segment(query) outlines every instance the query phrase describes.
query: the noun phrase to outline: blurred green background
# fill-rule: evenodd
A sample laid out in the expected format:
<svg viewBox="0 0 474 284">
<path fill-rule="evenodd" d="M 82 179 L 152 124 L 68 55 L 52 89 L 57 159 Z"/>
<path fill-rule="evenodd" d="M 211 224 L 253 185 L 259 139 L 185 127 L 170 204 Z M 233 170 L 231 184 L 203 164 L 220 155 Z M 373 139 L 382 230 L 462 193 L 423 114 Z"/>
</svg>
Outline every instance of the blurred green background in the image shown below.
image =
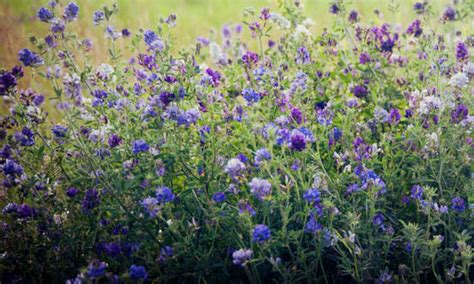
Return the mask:
<svg viewBox="0 0 474 284">
<path fill-rule="evenodd" d="M 106 4 L 118 3 L 120 8 L 119 14 L 115 21 L 115 26 L 120 29 L 127 28 L 134 32 L 141 28 L 153 27 L 160 17 L 165 17 L 171 13 L 175 13 L 178 18 L 177 25 L 174 30 L 176 42 L 181 46 L 188 46 L 193 43 L 196 37 L 202 35 L 207 36 L 212 28 L 219 34 L 222 25 L 236 23 L 242 20 L 242 10 L 246 8 L 253 8 L 257 10 L 263 7 L 270 7 L 274 12 L 277 8 L 276 0 L 114 0 L 75 0 L 81 9 L 79 20 L 73 23 L 71 28 L 78 32 L 82 36 L 92 39 L 99 47 L 103 41 L 103 34 L 92 22 L 92 13 L 99 8 Z M 0 35 L 1 39 L 0 52 L 0 67 L 9 68 L 17 63 L 17 53 L 19 49 L 29 46 L 28 35 L 32 33 L 44 36 L 49 26 L 38 21 L 36 17 L 36 11 L 41 6 L 47 5 L 50 0 L 0 0 Z M 405 28 L 416 16 L 413 9 L 414 0 L 355 0 L 349 6 L 360 13 L 363 23 L 375 19 L 374 10 L 379 9 L 384 14 L 384 21 L 400 23 Z M 331 0 L 301 0 L 306 14 L 316 22 L 312 30 L 319 33 L 326 27 L 330 27 L 335 17 L 328 12 Z M 430 3 L 439 13 L 452 1 L 449 0 L 435 0 Z M 94 48 L 93 53 L 95 60 L 99 61 L 106 49 Z M 389 7 L 394 4 L 399 6 L 399 11 L 395 14 L 391 12 Z M 67 4 L 70 0 L 61 0 L 62 5 Z"/>
</svg>

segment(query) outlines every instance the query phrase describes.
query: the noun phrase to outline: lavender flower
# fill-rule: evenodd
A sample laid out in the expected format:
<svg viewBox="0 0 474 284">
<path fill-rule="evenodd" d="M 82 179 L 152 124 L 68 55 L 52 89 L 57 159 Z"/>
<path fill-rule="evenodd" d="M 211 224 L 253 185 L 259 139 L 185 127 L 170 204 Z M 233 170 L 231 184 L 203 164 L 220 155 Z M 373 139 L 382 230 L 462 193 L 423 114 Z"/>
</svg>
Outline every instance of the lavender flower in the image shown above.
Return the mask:
<svg viewBox="0 0 474 284">
<path fill-rule="evenodd" d="M 295 129 L 291 131 L 290 138 L 289 147 L 291 150 L 298 151 L 303 151 L 306 147 L 306 138 L 304 134 L 300 131 Z"/>
<path fill-rule="evenodd" d="M 258 150 L 257 149 L 255 156 L 255 165 L 260 165 L 263 161 L 267 160 L 271 160 L 271 158 L 272 158 L 270 153 L 266 148 L 262 148 Z"/>
<path fill-rule="evenodd" d="M 313 188 L 306 190 L 303 195 L 303 198 L 309 203 L 318 203 L 321 201 L 320 196 L 321 198 L 321 194 L 320 191 L 316 188 Z"/>
<path fill-rule="evenodd" d="M 467 47 L 465 43 L 460 41 L 460 42 L 457 43 L 456 48 L 456 57 L 459 62 L 469 59 L 469 52 Z"/>
<path fill-rule="evenodd" d="M 238 250 L 233 252 L 232 256 L 233 258 L 233 263 L 236 265 L 242 266 L 242 267 L 246 265 L 249 260 L 251 259 L 253 251 L 249 249 L 240 249 Z"/>
<path fill-rule="evenodd" d="M 53 13 L 49 10 L 46 8 L 42 7 L 38 10 L 37 15 L 40 21 L 44 22 L 48 22 L 52 19 L 54 18 Z"/>
<path fill-rule="evenodd" d="M 232 179 L 234 179 L 242 175 L 246 168 L 244 163 L 242 163 L 239 159 L 235 158 L 229 160 L 224 170 Z"/>
<path fill-rule="evenodd" d="M 255 195 L 259 200 L 263 200 L 266 197 L 271 193 L 271 183 L 264 179 L 257 178 L 253 178 L 249 184 L 249 185 L 251 189 L 251 193 Z"/>
<path fill-rule="evenodd" d="M 152 197 L 148 197 L 141 201 L 141 204 L 144 208 L 146 213 L 151 217 L 156 217 L 160 209 L 159 205 L 157 204 L 159 203 L 157 199 Z"/>
<path fill-rule="evenodd" d="M 171 190 L 171 189 L 165 186 L 161 186 L 156 189 L 156 197 L 159 203 L 163 204 L 165 203 L 172 202 L 175 198 L 175 196 Z"/>
<path fill-rule="evenodd" d="M 73 2 L 71 2 L 65 7 L 64 14 L 64 18 L 68 21 L 73 21 L 77 18 L 79 10 L 79 6 L 77 6 L 77 4 Z"/>
<path fill-rule="evenodd" d="M 81 205 L 82 207 L 82 209 L 85 214 L 89 214 L 95 207 L 99 205 L 100 201 L 100 199 L 98 191 L 94 189 L 90 189 L 86 191 L 84 198 Z"/>
<path fill-rule="evenodd" d="M 108 266 L 107 263 L 103 262 L 102 262 L 99 260 L 93 260 L 89 265 L 87 269 L 87 276 L 92 279 L 99 278 L 105 275 L 107 266 Z"/>
<path fill-rule="evenodd" d="M 451 200 L 452 204 L 451 208 L 455 211 L 459 213 L 461 213 L 466 209 L 465 206 L 465 200 L 460 197 L 456 197 Z"/>
<path fill-rule="evenodd" d="M 412 195 L 410 195 L 412 199 L 420 200 L 421 201 L 423 196 L 424 190 L 420 185 L 415 185 L 412 187 L 411 194 Z"/>
<path fill-rule="evenodd" d="M 129 277 L 134 280 L 146 280 L 148 277 L 148 275 L 144 266 L 138 266 L 133 264 L 129 269 Z"/>
<path fill-rule="evenodd" d="M 213 194 L 212 199 L 217 203 L 221 203 L 226 200 L 226 196 L 224 192 L 217 192 Z"/>
</svg>

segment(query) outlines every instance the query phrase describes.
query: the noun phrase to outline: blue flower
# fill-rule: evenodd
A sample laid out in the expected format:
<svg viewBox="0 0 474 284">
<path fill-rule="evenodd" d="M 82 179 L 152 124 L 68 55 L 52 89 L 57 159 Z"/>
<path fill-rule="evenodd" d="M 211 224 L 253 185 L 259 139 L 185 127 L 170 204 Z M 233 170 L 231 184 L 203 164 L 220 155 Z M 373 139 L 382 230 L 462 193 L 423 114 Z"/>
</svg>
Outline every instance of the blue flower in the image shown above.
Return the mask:
<svg viewBox="0 0 474 284">
<path fill-rule="evenodd" d="M 383 215 L 381 214 L 383 213 L 377 213 L 373 218 L 372 223 L 376 226 L 381 227 L 383 224 L 385 219 Z"/>
<path fill-rule="evenodd" d="M 421 201 L 423 196 L 424 190 L 420 185 L 414 185 L 411 190 L 411 195 L 410 195 L 412 199 L 416 199 Z"/>
<path fill-rule="evenodd" d="M 312 234 L 314 234 L 321 231 L 322 227 L 322 226 L 316 219 L 313 214 L 311 214 L 307 223 L 306 224 L 305 228 L 305 232 Z"/>
<path fill-rule="evenodd" d="M 76 19 L 78 15 L 79 10 L 79 6 L 77 6 L 77 4 L 73 2 L 71 2 L 65 7 L 64 14 L 64 18 L 68 21 L 72 21 Z"/>
<path fill-rule="evenodd" d="M 65 138 L 68 130 L 66 127 L 60 125 L 56 125 L 52 127 L 52 131 L 56 138 Z"/>
<path fill-rule="evenodd" d="M 260 165 L 261 163 L 262 162 L 266 160 L 271 160 L 271 155 L 269 151 L 265 148 L 260 148 L 262 149 L 257 150 L 255 156 L 255 165 Z"/>
<path fill-rule="evenodd" d="M 158 202 L 163 204 L 168 202 L 172 202 L 175 198 L 175 196 L 172 192 L 171 189 L 165 186 L 161 186 L 156 189 L 156 197 L 158 201 Z"/>
<path fill-rule="evenodd" d="M 106 271 L 107 265 L 107 263 L 103 262 L 102 262 L 99 260 L 93 260 L 89 265 L 87 269 L 87 276 L 90 278 L 98 278 L 104 276 Z"/>
<path fill-rule="evenodd" d="M 226 166 L 225 167 L 224 171 L 233 179 L 234 179 L 239 176 L 242 175 L 243 171 L 245 171 L 246 168 L 244 163 L 240 160 L 236 158 L 233 158 L 228 161 Z"/>
<path fill-rule="evenodd" d="M 142 266 L 132 265 L 129 270 L 129 277 L 134 280 L 146 280 L 148 276 L 146 270 L 144 266 Z"/>
<path fill-rule="evenodd" d="M 149 150 L 149 146 L 144 140 L 140 139 L 133 142 L 132 148 L 132 152 L 135 154 L 137 154 L 141 152 L 145 152 Z"/>
<path fill-rule="evenodd" d="M 94 25 L 98 25 L 101 22 L 105 20 L 105 15 L 103 11 L 99 10 L 98 10 L 96 11 L 95 11 L 93 15 L 93 19 Z"/>
<path fill-rule="evenodd" d="M 296 129 L 295 129 L 291 131 L 290 137 L 290 141 L 288 145 L 291 150 L 300 152 L 304 150 L 306 147 L 306 138 L 304 134 L 300 131 Z"/>
<path fill-rule="evenodd" d="M 47 22 L 48 22 L 55 17 L 54 16 L 52 12 L 46 8 L 42 7 L 38 10 L 37 15 L 40 21 Z"/>
<path fill-rule="evenodd" d="M 253 251 L 249 249 L 240 249 L 235 251 L 234 251 L 232 255 L 233 259 L 233 263 L 236 265 L 242 266 L 242 267 L 246 265 L 246 264 L 251 258 Z"/>
<path fill-rule="evenodd" d="M 148 197 L 141 201 L 141 204 L 144 208 L 147 213 L 150 217 L 156 217 L 160 209 L 159 205 L 157 204 L 159 203 L 157 199 L 152 197 Z"/>
<path fill-rule="evenodd" d="M 212 198 L 216 203 L 220 203 L 226 200 L 226 196 L 224 192 L 215 192 L 217 193 L 213 194 Z"/>
<path fill-rule="evenodd" d="M 81 204 L 82 210 L 85 214 L 89 214 L 95 207 L 99 205 L 100 201 L 100 199 L 98 191 L 94 189 L 89 189 L 91 190 L 87 190 Z"/>
<path fill-rule="evenodd" d="M 247 88 L 246 88 L 242 91 L 242 95 L 249 105 L 253 105 L 253 104 L 258 102 L 261 98 L 261 96 L 257 91 L 256 93 L 253 89 Z"/>
<path fill-rule="evenodd" d="M 465 200 L 460 197 L 456 197 L 451 200 L 452 204 L 451 208 L 455 211 L 459 213 L 462 213 L 465 209 Z"/>
<path fill-rule="evenodd" d="M 18 57 L 19 61 L 23 63 L 24 66 L 31 66 L 33 67 L 41 65 L 44 63 L 43 59 L 37 54 L 34 52 L 26 48 L 22 49 L 18 52 Z"/>
<path fill-rule="evenodd" d="M 307 202 L 312 203 L 318 203 L 322 200 L 320 198 L 321 194 L 319 190 L 315 188 L 311 188 L 311 189 L 306 190 L 303 195 L 303 197 Z"/>
<path fill-rule="evenodd" d="M 161 263 L 163 263 L 171 257 L 173 256 L 174 252 L 173 248 L 170 246 L 164 246 L 160 251 L 159 258 L 158 256 L 158 261 Z"/>
<path fill-rule="evenodd" d="M 253 241 L 259 243 L 263 243 L 268 240 L 270 239 L 271 235 L 270 229 L 265 225 L 262 224 L 258 224 L 254 229 L 252 235 L 253 237 Z"/>
</svg>

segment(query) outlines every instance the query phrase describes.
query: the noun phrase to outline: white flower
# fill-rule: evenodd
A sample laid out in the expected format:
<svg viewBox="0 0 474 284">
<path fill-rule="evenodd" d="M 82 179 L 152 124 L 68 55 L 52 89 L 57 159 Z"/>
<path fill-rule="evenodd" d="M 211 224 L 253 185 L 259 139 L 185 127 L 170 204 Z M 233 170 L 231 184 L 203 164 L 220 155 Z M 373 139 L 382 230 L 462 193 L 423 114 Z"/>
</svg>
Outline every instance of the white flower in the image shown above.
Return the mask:
<svg viewBox="0 0 474 284">
<path fill-rule="evenodd" d="M 226 61 L 225 60 L 225 55 L 222 51 L 221 47 L 214 41 L 209 44 L 210 51 L 210 55 L 212 59 L 216 62 Z"/>
<path fill-rule="evenodd" d="M 463 67 L 463 71 L 468 74 L 473 75 L 474 73 L 474 63 L 470 62 L 466 63 Z"/>
<path fill-rule="evenodd" d="M 437 109 L 439 109 L 441 105 L 441 100 L 439 97 L 433 96 L 432 96 L 423 97 L 419 107 L 418 112 L 422 114 L 429 114 L 432 110 Z"/>
<path fill-rule="evenodd" d="M 306 39 L 311 37 L 311 32 L 305 26 L 300 24 L 300 25 L 297 26 L 294 34 L 293 35 L 296 41 Z"/>
<path fill-rule="evenodd" d="M 452 76 L 449 83 L 451 86 L 461 88 L 465 87 L 469 82 L 469 79 L 466 75 L 466 74 L 460 72 Z"/>
</svg>

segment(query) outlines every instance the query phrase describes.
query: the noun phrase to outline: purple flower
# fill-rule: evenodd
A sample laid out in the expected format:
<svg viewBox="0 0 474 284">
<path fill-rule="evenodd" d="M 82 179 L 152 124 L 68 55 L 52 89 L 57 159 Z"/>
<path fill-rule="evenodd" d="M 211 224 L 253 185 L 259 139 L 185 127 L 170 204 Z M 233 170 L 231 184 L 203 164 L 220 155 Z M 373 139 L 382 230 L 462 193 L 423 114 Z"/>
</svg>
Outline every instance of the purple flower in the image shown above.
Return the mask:
<svg viewBox="0 0 474 284">
<path fill-rule="evenodd" d="M 383 224 L 385 219 L 383 215 L 381 214 L 383 213 L 377 213 L 373 218 L 373 219 L 372 223 L 376 226 L 381 227 Z"/>
<path fill-rule="evenodd" d="M 301 124 L 303 121 L 303 115 L 300 109 L 295 107 L 291 109 L 291 117 L 297 124 Z"/>
<path fill-rule="evenodd" d="M 22 146 L 31 146 L 35 144 L 34 135 L 33 131 L 27 127 L 24 127 L 21 132 L 16 132 L 14 136 L 16 141 L 17 140 L 20 144 Z"/>
<path fill-rule="evenodd" d="M 249 213 L 250 216 L 254 216 L 256 213 L 255 211 L 248 202 L 242 200 L 238 202 L 239 214 L 244 214 L 245 212 Z"/>
<path fill-rule="evenodd" d="M 461 41 L 457 43 L 456 48 L 456 57 L 458 61 L 463 61 L 468 59 L 469 57 L 469 52 L 467 47 L 465 43 Z"/>
<path fill-rule="evenodd" d="M 141 152 L 145 152 L 149 150 L 149 146 L 145 141 L 141 139 L 142 140 L 137 140 L 133 142 L 132 148 L 132 152 L 135 154 L 137 154 Z"/>
<path fill-rule="evenodd" d="M 443 14 L 442 19 L 444 21 L 454 21 L 456 17 L 456 12 L 453 8 L 449 7 L 448 7 Z"/>
<path fill-rule="evenodd" d="M 271 160 L 271 158 L 272 158 L 270 153 L 266 148 L 262 148 L 258 150 L 257 149 L 255 156 L 255 164 L 256 166 L 260 165 L 263 161 L 267 160 Z"/>
<path fill-rule="evenodd" d="M 174 252 L 172 247 L 170 246 L 166 246 L 162 248 L 161 247 L 160 253 L 158 259 L 158 260 L 160 263 L 164 263 L 167 260 L 173 256 Z"/>
<path fill-rule="evenodd" d="M 75 197 L 78 193 L 79 191 L 78 189 L 74 187 L 70 187 L 66 192 L 66 195 L 71 198 Z"/>
<path fill-rule="evenodd" d="M 60 33 L 64 31 L 65 29 L 65 25 L 64 21 L 59 18 L 55 18 L 51 20 L 50 29 L 53 33 Z M 54 44 L 52 45 L 50 44 L 48 45 L 52 47 Z"/>
<path fill-rule="evenodd" d="M 467 107 L 463 104 L 459 104 L 451 113 L 451 118 L 452 122 L 456 123 L 460 123 L 463 120 L 467 118 L 469 111 Z"/>
<path fill-rule="evenodd" d="M 220 203 L 226 200 L 226 196 L 224 192 L 217 192 L 213 194 L 212 198 L 216 203 Z"/>
<path fill-rule="evenodd" d="M 310 216 L 308 222 L 306 223 L 305 230 L 306 233 L 314 234 L 321 231 L 322 230 L 322 226 L 316 219 L 314 215 L 315 214 L 310 214 Z"/>
<path fill-rule="evenodd" d="M 369 62 L 370 62 L 371 58 L 369 53 L 365 52 L 362 52 L 359 56 L 359 60 L 360 64 L 366 65 L 365 64 Z M 353 92 L 355 95 L 354 89 Z"/>
<path fill-rule="evenodd" d="M 214 87 L 218 87 L 220 83 L 221 78 L 221 74 L 217 71 L 210 69 L 212 68 L 207 68 L 206 71 L 205 70 L 207 77 L 208 75 L 210 85 Z"/>
<path fill-rule="evenodd" d="M 425 4 L 420 2 L 416 2 L 413 7 L 414 11 L 418 14 L 421 14 L 425 12 Z"/>
<path fill-rule="evenodd" d="M 451 200 L 452 204 L 451 208 L 455 211 L 459 213 L 462 213 L 465 209 L 465 200 L 460 197 L 456 197 Z"/>
<path fill-rule="evenodd" d="M 134 280 L 146 280 L 148 276 L 148 275 L 144 266 L 138 266 L 133 264 L 129 269 L 129 277 Z"/>
<path fill-rule="evenodd" d="M 100 202 L 100 199 L 98 191 L 94 189 L 90 189 L 86 191 L 84 198 L 81 205 L 82 209 L 85 214 L 89 214 Z"/>
<path fill-rule="evenodd" d="M 320 191 L 316 188 L 312 188 L 307 190 L 306 190 L 303 195 L 303 197 L 307 202 L 312 203 L 318 203 L 322 200 L 320 199 L 321 195 Z"/>
<path fill-rule="evenodd" d="M 161 186 L 156 189 L 156 197 L 159 203 L 163 204 L 168 202 L 172 202 L 175 198 L 175 196 L 170 188 L 169 188 L 165 186 Z"/>
<path fill-rule="evenodd" d="M 259 243 L 263 243 L 268 240 L 270 239 L 271 235 L 270 229 L 265 225 L 261 224 L 259 224 L 255 226 L 255 227 L 252 234 L 253 238 L 253 241 Z"/>
<path fill-rule="evenodd" d="M 100 260 L 93 260 L 89 265 L 87 269 L 87 276 L 90 278 L 98 278 L 104 276 L 106 271 L 107 265 L 105 262 L 101 262 Z"/>
<path fill-rule="evenodd" d="M 250 88 L 246 88 L 242 91 L 242 95 L 247 102 L 248 105 L 253 105 L 253 103 L 257 103 L 261 98 L 261 95 L 257 92 Z"/>
<path fill-rule="evenodd" d="M 391 109 L 390 110 L 390 114 L 389 112 L 390 118 L 390 124 L 394 125 L 398 123 L 400 121 L 401 117 L 400 111 L 398 109 L 394 108 L 393 108 Z"/>
<path fill-rule="evenodd" d="M 9 91 L 10 90 L 16 86 L 17 86 L 17 80 L 13 73 L 9 72 L 4 72 L 6 73 L 0 74 L 0 96 L 7 96 Z"/>
<path fill-rule="evenodd" d="M 3 171 L 5 175 L 13 177 L 22 175 L 23 173 L 23 167 L 22 167 L 12 159 L 6 159 L 5 163 L 3 165 Z"/>
<path fill-rule="evenodd" d="M 352 88 L 352 93 L 358 98 L 363 98 L 367 96 L 368 92 L 367 88 L 363 85 L 358 85 Z"/>
<path fill-rule="evenodd" d="M 233 259 L 233 263 L 236 265 L 242 266 L 242 267 L 246 265 L 247 262 L 251 259 L 253 251 L 249 249 L 240 249 L 235 251 L 234 251 L 232 255 Z"/>
<path fill-rule="evenodd" d="M 307 48 L 303 46 L 303 47 L 298 48 L 296 58 L 295 60 L 297 65 L 305 65 L 310 63 L 311 61 L 310 54 Z"/>
<path fill-rule="evenodd" d="M 38 106 L 42 105 L 45 99 L 46 98 L 42 95 L 36 95 L 33 100 L 33 104 L 36 106 Z"/>
<path fill-rule="evenodd" d="M 423 196 L 424 190 L 420 185 L 414 185 L 411 190 L 411 195 L 409 196 L 413 199 L 416 199 L 421 201 Z"/>
<path fill-rule="evenodd" d="M 76 19 L 78 15 L 79 9 L 79 7 L 74 2 L 70 2 L 65 8 L 64 13 L 64 18 L 68 21 L 72 21 Z"/>
<path fill-rule="evenodd" d="M 297 152 L 303 151 L 306 147 L 306 138 L 304 134 L 300 131 L 296 129 L 293 129 L 290 135 L 290 139 L 289 148 L 294 151 L 299 151 Z"/>
<path fill-rule="evenodd" d="M 56 125 L 52 127 L 52 131 L 56 138 L 65 138 L 68 130 L 66 127 L 60 125 Z"/>
<path fill-rule="evenodd" d="M 346 196 L 353 194 L 354 192 L 358 192 L 360 189 L 359 185 L 356 183 L 349 185 L 345 193 L 343 194 Z"/>
<path fill-rule="evenodd" d="M 24 66 L 31 66 L 33 67 L 41 65 L 44 63 L 43 59 L 37 54 L 34 52 L 26 48 L 22 49 L 18 52 L 18 57 L 19 61 L 23 63 Z"/>
<path fill-rule="evenodd" d="M 350 23 L 354 23 L 358 22 L 358 18 L 359 19 L 357 11 L 353 10 L 349 12 L 348 20 Z"/>
<path fill-rule="evenodd" d="M 99 10 L 98 10 L 96 11 L 95 11 L 93 15 L 93 19 L 94 25 L 98 25 L 101 22 L 105 20 L 105 15 L 103 11 Z"/>
<path fill-rule="evenodd" d="M 111 148 L 112 148 L 116 147 L 122 143 L 122 139 L 116 134 L 112 134 L 108 139 L 108 143 Z"/>
<path fill-rule="evenodd" d="M 46 8 L 42 7 L 38 10 L 37 15 L 40 21 L 47 22 L 54 18 L 53 13 L 49 10 Z"/>
<path fill-rule="evenodd" d="M 5 215 L 13 213 L 16 213 L 18 209 L 18 205 L 15 203 L 14 203 L 11 202 L 6 205 L 5 206 L 2 210 L 2 214 Z"/>
<path fill-rule="evenodd" d="M 249 185 L 251 189 L 251 193 L 255 195 L 259 200 L 263 200 L 266 197 L 271 193 L 271 183 L 264 179 L 256 178 L 254 177 L 249 184 Z"/>
<path fill-rule="evenodd" d="M 330 13 L 334 14 L 338 14 L 340 11 L 340 7 L 335 3 L 333 3 L 330 7 L 329 12 L 330 10 Z"/>
<path fill-rule="evenodd" d="M 242 56 L 242 60 L 246 66 L 250 68 L 251 67 L 257 63 L 259 59 L 259 57 L 257 54 L 250 51 L 248 51 Z"/>
<path fill-rule="evenodd" d="M 145 210 L 146 213 L 151 217 L 156 217 L 160 209 L 159 205 L 158 204 L 158 200 L 155 198 L 151 197 L 147 197 L 141 201 L 141 204 Z"/>
<path fill-rule="evenodd" d="M 230 159 L 225 167 L 224 171 L 233 179 L 241 175 L 246 168 L 244 163 L 240 162 L 242 161 L 236 158 L 232 158 L 234 159 Z"/>
<path fill-rule="evenodd" d="M 421 22 L 417 19 L 411 23 L 407 29 L 407 34 L 412 35 L 416 37 L 419 37 L 422 33 Z"/>
<path fill-rule="evenodd" d="M 145 30 L 144 33 L 144 40 L 146 44 L 151 48 L 149 49 L 161 51 L 164 49 L 164 44 L 162 40 L 156 34 L 156 33 L 151 30 Z"/>
</svg>

